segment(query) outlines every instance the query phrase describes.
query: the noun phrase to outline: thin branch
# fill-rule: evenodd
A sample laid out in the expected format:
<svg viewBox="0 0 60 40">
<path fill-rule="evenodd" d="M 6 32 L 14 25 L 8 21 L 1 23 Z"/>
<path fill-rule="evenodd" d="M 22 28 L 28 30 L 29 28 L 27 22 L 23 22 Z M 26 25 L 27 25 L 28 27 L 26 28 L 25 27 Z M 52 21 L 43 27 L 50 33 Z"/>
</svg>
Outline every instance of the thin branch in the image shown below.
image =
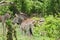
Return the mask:
<svg viewBox="0 0 60 40">
<path fill-rule="evenodd" d="M 10 5 L 11 2 L 1 1 L 0 4 L 0 6 L 5 6 Z"/>
</svg>

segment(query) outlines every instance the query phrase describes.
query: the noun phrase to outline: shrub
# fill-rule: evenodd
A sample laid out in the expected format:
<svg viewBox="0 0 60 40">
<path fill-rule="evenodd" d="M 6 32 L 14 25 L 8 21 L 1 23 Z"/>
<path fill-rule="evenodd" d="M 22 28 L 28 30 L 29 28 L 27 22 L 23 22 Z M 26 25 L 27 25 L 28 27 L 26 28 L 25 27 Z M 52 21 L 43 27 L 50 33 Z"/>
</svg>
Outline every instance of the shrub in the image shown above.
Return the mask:
<svg viewBox="0 0 60 40">
<path fill-rule="evenodd" d="M 34 36 L 44 36 L 42 37 L 46 36 L 44 37 L 55 38 L 60 38 L 60 28 L 59 30 L 60 26 L 60 18 L 55 17 L 51 16 L 47 16 L 49 17 L 45 17 L 45 22 L 41 25 L 36 24 L 36 28 L 35 26 L 34 30 L 33 34 L 34 32 Z"/>
</svg>

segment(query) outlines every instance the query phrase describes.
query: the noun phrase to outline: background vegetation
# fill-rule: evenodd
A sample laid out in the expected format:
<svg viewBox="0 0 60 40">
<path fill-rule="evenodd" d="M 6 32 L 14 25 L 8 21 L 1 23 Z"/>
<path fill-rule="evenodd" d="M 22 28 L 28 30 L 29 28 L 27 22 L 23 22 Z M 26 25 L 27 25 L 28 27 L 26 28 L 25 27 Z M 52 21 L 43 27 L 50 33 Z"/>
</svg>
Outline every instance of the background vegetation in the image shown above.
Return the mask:
<svg viewBox="0 0 60 40">
<path fill-rule="evenodd" d="M 23 36 L 20 34 L 19 27 L 16 28 L 17 34 L 17 36 L 18 40 L 60 40 L 60 0 L 5 0 L 7 3 L 12 2 L 14 2 L 16 7 L 16 10 L 20 12 L 20 11 L 27 14 L 27 15 L 32 16 L 32 14 L 35 14 L 40 17 L 44 17 L 45 18 L 45 22 L 41 25 L 40 26 L 37 22 L 35 26 L 36 26 L 33 31 L 34 36 L 30 38 L 31 37 L 28 38 L 27 36 Z M 0 6 L 0 15 L 2 15 L 6 13 L 7 11 L 11 13 L 13 15 L 15 11 L 14 8 L 14 6 L 13 6 L 9 4 L 7 5 Z M 33 20 L 39 19 L 41 18 L 34 17 L 37 18 Z M 0 35 L 1 37 L 0 39 L 2 40 L 2 34 Z M 0 31 L 2 30 L 0 27 L 1 30 Z M 0 0 L 1 1 L 3 0 Z M 0 25 L 1 25 L 1 24 L 0 23 Z"/>
</svg>

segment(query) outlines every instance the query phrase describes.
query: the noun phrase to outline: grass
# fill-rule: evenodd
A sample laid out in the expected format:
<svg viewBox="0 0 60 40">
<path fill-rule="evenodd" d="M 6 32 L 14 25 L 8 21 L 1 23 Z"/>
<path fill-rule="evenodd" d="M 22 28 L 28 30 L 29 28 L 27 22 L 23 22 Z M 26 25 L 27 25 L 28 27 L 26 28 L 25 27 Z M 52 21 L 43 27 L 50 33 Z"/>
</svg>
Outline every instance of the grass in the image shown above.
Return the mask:
<svg viewBox="0 0 60 40">
<path fill-rule="evenodd" d="M 20 30 L 20 28 L 18 26 L 16 29 L 17 34 L 15 35 L 17 35 L 17 39 L 20 40 L 56 40 L 53 38 L 46 37 L 38 36 L 33 36 L 29 37 L 31 36 L 21 35 Z M 3 29 L 1 22 L 0 25 L 0 40 L 3 40 L 3 31 L 2 33 Z M 15 38 L 13 36 L 13 40 L 15 40 Z"/>
<path fill-rule="evenodd" d="M 1 22 L 0 24 L 0 40 L 2 40 L 3 34 L 3 28 Z"/>
</svg>

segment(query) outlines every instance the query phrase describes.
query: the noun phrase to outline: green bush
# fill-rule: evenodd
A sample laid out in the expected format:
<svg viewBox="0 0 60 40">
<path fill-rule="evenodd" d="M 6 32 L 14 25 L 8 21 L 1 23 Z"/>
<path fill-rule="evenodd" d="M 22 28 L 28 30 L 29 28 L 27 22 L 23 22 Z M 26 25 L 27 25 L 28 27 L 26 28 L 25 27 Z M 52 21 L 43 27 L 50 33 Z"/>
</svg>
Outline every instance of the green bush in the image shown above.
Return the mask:
<svg viewBox="0 0 60 40">
<path fill-rule="evenodd" d="M 45 22 L 41 25 L 36 24 L 36 27 L 34 29 L 34 36 L 44 36 L 42 37 L 46 36 L 45 37 L 53 38 L 57 39 L 55 38 L 60 38 L 60 18 L 55 17 L 51 16 L 47 16 L 49 17 L 45 17 Z"/>
</svg>

